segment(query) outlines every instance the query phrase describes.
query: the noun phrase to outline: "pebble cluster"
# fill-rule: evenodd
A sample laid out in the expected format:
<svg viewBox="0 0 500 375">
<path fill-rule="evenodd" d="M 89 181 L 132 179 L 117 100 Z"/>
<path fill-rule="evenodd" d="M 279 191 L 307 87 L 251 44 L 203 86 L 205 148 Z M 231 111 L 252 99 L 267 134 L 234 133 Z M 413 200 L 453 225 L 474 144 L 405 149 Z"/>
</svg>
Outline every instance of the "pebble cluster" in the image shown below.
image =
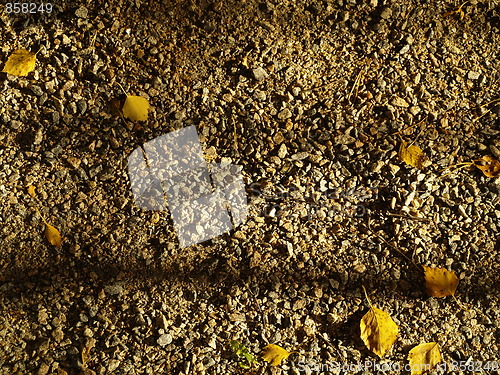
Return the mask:
<svg viewBox="0 0 500 375">
<path fill-rule="evenodd" d="M 52 13 L 28 15 L 0 13 L 2 62 L 17 47 L 39 52 L 35 71 L 24 79 L 1 73 L 0 109 L 0 374 L 232 374 L 241 371 L 228 343 L 236 339 L 256 355 L 269 342 L 297 352 L 268 374 L 316 374 L 314 365 L 337 362 L 349 365 L 367 361 L 404 366 L 410 348 L 422 342 L 438 341 L 447 363 L 499 361 L 500 178 L 488 178 L 475 168 L 465 168 L 445 176 L 448 167 L 489 155 L 500 159 L 499 90 L 500 9 L 494 0 L 470 1 L 463 6 L 463 17 L 446 1 L 359 0 L 167 1 L 125 0 L 61 1 L 54 4 Z M 126 159 L 134 149 L 157 136 L 195 124 L 208 159 L 220 163 L 235 163 L 243 168 L 249 203 L 249 218 L 233 232 L 181 250 L 168 212 L 143 211 L 134 204 L 127 173 Z M 366 288 L 373 304 L 387 311 L 399 326 L 399 340 L 382 360 L 375 360 L 359 338 L 359 321 L 368 308 L 362 287 Z M 427 298 L 419 265 L 447 267 L 461 278 L 456 295 L 463 308 L 450 298 Z M 115 108 L 124 98 L 118 82 L 131 94 L 146 97 L 152 105 L 147 123 L 124 121 Z M 420 146 L 428 159 L 420 171 L 397 159 L 401 140 Z M 64 235 L 63 246 L 58 250 L 46 242 L 43 223 L 37 209 Z M 27 194 L 27 186 L 36 185 L 36 198 Z M 362 368 L 358 374 L 378 373 Z"/>
</svg>

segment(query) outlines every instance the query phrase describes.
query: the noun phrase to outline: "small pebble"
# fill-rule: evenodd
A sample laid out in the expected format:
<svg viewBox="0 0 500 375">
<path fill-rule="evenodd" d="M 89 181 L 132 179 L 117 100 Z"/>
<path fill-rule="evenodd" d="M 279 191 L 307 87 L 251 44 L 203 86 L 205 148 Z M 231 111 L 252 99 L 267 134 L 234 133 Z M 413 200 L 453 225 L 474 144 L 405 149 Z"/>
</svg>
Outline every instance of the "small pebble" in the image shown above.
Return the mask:
<svg viewBox="0 0 500 375">
<path fill-rule="evenodd" d="M 171 335 L 167 333 L 165 333 L 160 336 L 157 341 L 158 344 L 163 347 L 163 346 L 170 345 L 168 344 L 172 343 L 173 339 Z"/>
<path fill-rule="evenodd" d="M 265 69 L 261 68 L 263 67 L 257 67 L 259 68 L 252 69 L 252 74 L 254 78 L 258 81 L 263 81 L 266 77 L 267 79 L 268 74 Z"/>
<path fill-rule="evenodd" d="M 88 14 L 88 9 L 86 7 L 82 6 L 75 11 L 75 16 L 79 18 L 87 18 Z"/>
<path fill-rule="evenodd" d="M 473 71 L 469 71 L 467 75 L 467 78 L 471 80 L 476 80 L 480 77 L 480 73 L 478 72 Z"/>
</svg>

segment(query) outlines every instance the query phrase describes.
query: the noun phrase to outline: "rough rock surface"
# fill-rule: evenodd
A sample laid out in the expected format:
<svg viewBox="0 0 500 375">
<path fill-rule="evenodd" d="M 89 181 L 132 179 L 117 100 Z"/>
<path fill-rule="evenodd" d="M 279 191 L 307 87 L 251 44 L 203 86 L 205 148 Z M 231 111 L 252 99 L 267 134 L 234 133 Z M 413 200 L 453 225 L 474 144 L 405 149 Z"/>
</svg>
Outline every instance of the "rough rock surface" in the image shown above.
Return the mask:
<svg viewBox="0 0 500 375">
<path fill-rule="evenodd" d="M 40 49 L 35 71 L 23 79 L 0 72 L 0 374 L 243 374 L 227 343 L 234 338 L 256 354 L 269 342 L 297 352 L 277 368 L 261 370 L 274 374 L 316 374 L 320 365 L 354 366 L 363 363 L 404 367 L 410 348 L 423 342 L 439 341 L 449 372 L 464 374 L 471 366 L 495 374 L 484 366 L 500 361 L 500 252 L 500 181 L 469 167 L 447 174 L 446 168 L 487 155 L 500 158 L 499 89 L 500 9 L 497 0 L 469 1 L 462 7 L 463 17 L 447 2 L 335 0 L 201 1 L 59 1 L 49 14 L 0 14 L 2 63 L 16 48 Z M 250 218 L 233 232 L 181 250 L 168 212 L 143 211 L 134 204 L 125 163 L 132 150 L 159 135 L 195 124 L 205 149 L 211 149 L 214 159 L 242 165 L 249 198 Z M 399 340 L 382 360 L 375 358 L 359 339 L 359 321 L 368 308 L 362 287 L 366 287 L 372 303 L 390 313 L 399 326 Z M 461 278 L 455 299 L 426 297 L 420 264 L 447 267 Z M 147 97 L 152 107 L 147 122 L 133 124 L 116 114 L 116 103 L 124 98 L 118 82 L 131 94 Z M 429 160 L 421 171 L 400 162 L 397 153 L 402 139 L 420 146 Z M 37 210 L 64 235 L 63 246 L 58 250 L 45 240 L 43 220 Z M 362 367 L 350 367 L 355 374 L 383 372 Z M 26 192 L 29 185 L 37 186 L 35 199 Z"/>
</svg>

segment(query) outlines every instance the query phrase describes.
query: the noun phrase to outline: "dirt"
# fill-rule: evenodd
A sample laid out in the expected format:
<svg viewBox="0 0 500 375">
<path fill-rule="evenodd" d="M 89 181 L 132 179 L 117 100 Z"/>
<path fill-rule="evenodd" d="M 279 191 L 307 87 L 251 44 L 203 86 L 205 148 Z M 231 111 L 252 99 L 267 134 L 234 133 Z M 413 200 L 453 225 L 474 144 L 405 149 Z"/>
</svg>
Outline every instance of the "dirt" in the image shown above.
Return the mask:
<svg viewBox="0 0 500 375">
<path fill-rule="evenodd" d="M 459 3 L 404 1 L 144 1 L 55 2 L 51 13 L 13 14 L 2 8 L 2 63 L 17 48 L 39 51 L 35 71 L 23 78 L 0 73 L 0 305 L 0 374 L 96 373 L 139 374 L 318 373 L 321 365 L 333 373 L 385 373 L 402 373 L 411 347 L 424 342 L 438 342 L 445 362 L 432 373 L 467 373 L 474 369 L 498 375 L 500 260 L 499 249 L 500 177 L 488 177 L 471 164 L 453 172 L 454 168 L 487 155 L 500 160 L 499 50 L 500 4 L 494 0 Z M 135 204 L 128 177 L 127 158 L 134 149 L 157 137 L 195 124 L 207 159 L 241 165 L 248 198 L 249 218 L 230 233 L 181 249 L 169 211 L 146 211 Z M 369 308 L 362 286 L 373 304 L 389 313 L 399 326 L 398 340 L 382 360 L 374 356 L 360 340 L 359 321 Z M 297 352 L 277 368 L 256 364 L 249 370 L 241 369 L 228 341 L 238 340 L 256 355 L 269 342 Z M 420 265 L 445 267 L 461 278 L 455 297 L 427 297 Z M 119 115 L 125 96 L 119 84 L 130 94 L 146 97 L 151 106 L 146 122 L 133 122 Z M 420 171 L 397 158 L 402 140 L 422 148 L 426 159 Z M 56 248 L 45 239 L 43 217 L 62 232 L 62 248 Z M 27 194 L 30 184 L 36 187 L 36 197 Z"/>
</svg>

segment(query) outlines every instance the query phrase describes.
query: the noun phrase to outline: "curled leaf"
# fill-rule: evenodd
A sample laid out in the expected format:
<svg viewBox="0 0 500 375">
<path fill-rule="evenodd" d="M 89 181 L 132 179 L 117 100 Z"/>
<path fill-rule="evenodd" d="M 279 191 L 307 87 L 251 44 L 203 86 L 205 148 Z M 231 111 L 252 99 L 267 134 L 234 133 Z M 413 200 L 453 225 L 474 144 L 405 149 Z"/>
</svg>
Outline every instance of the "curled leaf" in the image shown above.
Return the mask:
<svg viewBox="0 0 500 375">
<path fill-rule="evenodd" d="M 474 161 L 474 165 L 483 172 L 484 175 L 488 177 L 496 177 L 500 176 L 500 161 L 497 160 L 489 156 L 483 156 L 481 159 Z"/>
<path fill-rule="evenodd" d="M 47 239 L 50 243 L 58 248 L 60 248 L 62 243 L 62 239 L 60 233 L 56 228 L 51 225 L 47 223 L 45 223 L 46 227 L 45 231 L 45 235 Z"/>
<path fill-rule="evenodd" d="M 425 283 L 428 295 L 434 297 L 443 297 L 447 296 L 454 295 L 459 282 L 459 280 L 456 275 L 453 271 L 449 271 L 443 268 L 435 268 L 431 267 L 423 266 L 425 275 Z"/>
<path fill-rule="evenodd" d="M 381 358 L 383 357 L 385 353 L 389 350 L 397 339 L 398 331 L 398 327 L 389 314 L 382 310 L 372 306 L 368 312 L 362 317 L 360 324 L 361 338 L 369 350 L 370 350 Z"/>
<path fill-rule="evenodd" d="M 283 360 L 287 358 L 293 352 L 289 352 L 283 348 L 277 345 L 273 344 L 269 344 L 263 348 L 262 357 L 265 361 L 269 362 L 271 366 L 276 366 L 280 365 Z"/>
<path fill-rule="evenodd" d="M 18 49 L 11 54 L 8 59 L 3 70 L 3 72 L 16 76 L 27 76 L 30 72 L 34 70 L 36 63 L 36 54 L 28 51 L 24 49 Z"/>
<path fill-rule="evenodd" d="M 442 361 L 439 344 L 435 342 L 431 342 L 429 343 L 425 343 L 418 345 L 410 350 L 408 357 L 409 363 L 410 363 L 411 375 L 419 375 L 432 370 L 436 365 Z"/>
<path fill-rule="evenodd" d="M 128 94 L 122 109 L 123 115 L 133 121 L 146 121 L 148 116 L 149 103 L 147 99 L 139 96 L 128 96 Z"/>
</svg>

